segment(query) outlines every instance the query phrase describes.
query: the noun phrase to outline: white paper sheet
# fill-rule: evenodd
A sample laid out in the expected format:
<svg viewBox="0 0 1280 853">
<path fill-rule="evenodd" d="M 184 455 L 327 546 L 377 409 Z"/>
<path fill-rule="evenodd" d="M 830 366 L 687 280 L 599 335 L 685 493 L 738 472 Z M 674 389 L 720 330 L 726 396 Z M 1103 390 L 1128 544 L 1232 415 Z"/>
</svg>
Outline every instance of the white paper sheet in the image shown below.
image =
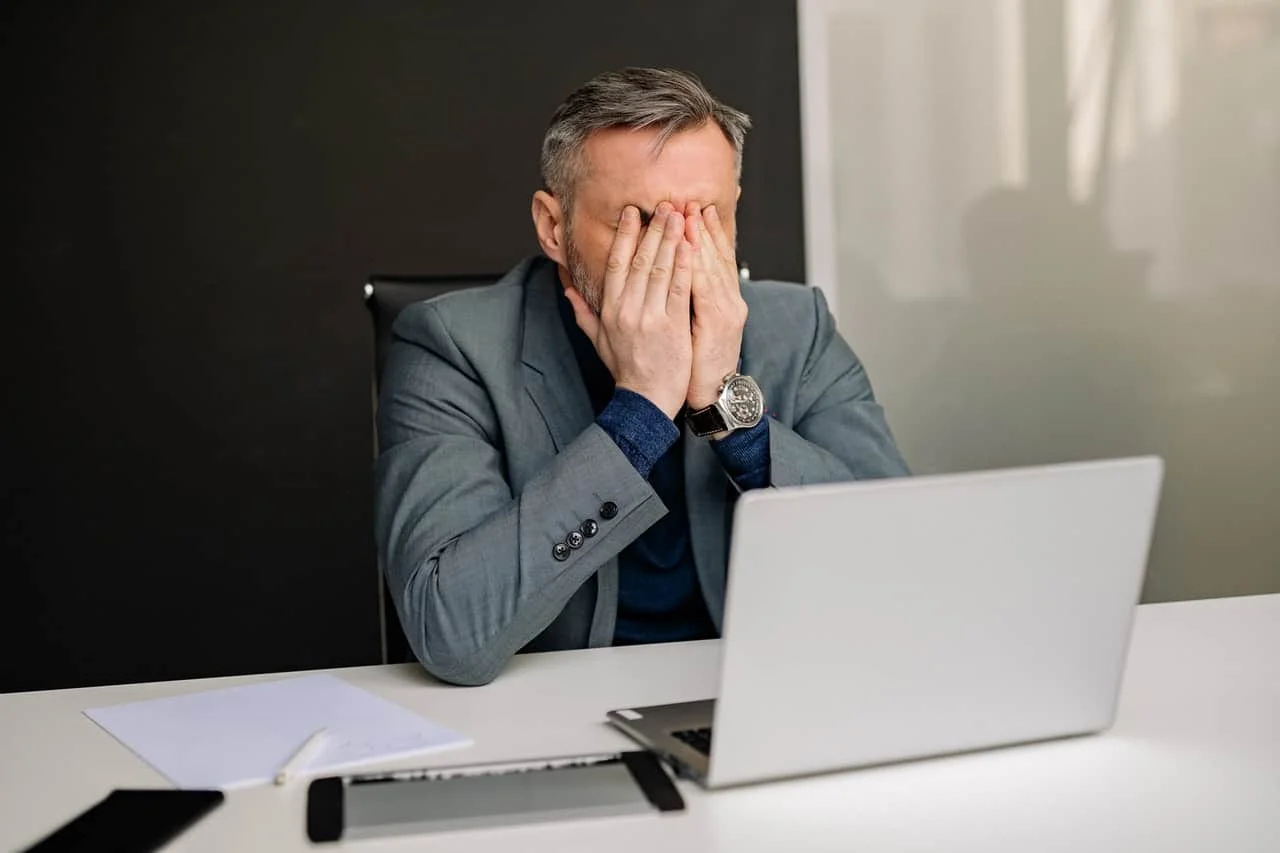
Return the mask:
<svg viewBox="0 0 1280 853">
<path fill-rule="evenodd" d="M 317 729 L 327 729 L 323 742 L 298 772 L 308 775 L 322 774 L 377 760 L 385 760 L 471 744 L 467 738 L 329 674 L 316 674 L 167 698 L 85 710 L 86 715 L 180 788 L 233 788 L 267 781 Z"/>
</svg>

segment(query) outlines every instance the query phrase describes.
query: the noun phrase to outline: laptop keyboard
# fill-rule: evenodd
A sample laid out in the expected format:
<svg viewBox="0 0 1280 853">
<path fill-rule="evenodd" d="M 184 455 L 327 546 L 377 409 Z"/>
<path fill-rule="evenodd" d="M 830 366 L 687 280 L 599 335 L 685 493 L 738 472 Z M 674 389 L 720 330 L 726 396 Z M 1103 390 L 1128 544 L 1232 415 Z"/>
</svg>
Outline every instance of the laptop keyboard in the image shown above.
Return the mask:
<svg viewBox="0 0 1280 853">
<path fill-rule="evenodd" d="M 712 727 L 699 728 L 673 731 L 672 735 L 679 740 L 705 755 L 710 755 L 712 732 Z"/>
</svg>

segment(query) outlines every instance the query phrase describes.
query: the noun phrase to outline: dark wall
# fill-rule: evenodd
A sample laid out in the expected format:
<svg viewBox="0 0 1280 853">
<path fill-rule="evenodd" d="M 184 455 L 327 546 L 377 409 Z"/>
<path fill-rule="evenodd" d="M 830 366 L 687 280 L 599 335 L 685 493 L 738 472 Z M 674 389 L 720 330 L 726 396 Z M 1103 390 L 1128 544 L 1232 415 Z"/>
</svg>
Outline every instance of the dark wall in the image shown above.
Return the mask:
<svg viewBox="0 0 1280 853">
<path fill-rule="evenodd" d="M 370 331 L 358 296 L 367 273 L 500 272 L 534 248 L 528 213 L 540 139 L 551 111 L 568 91 L 596 72 L 628 64 L 674 65 L 697 71 L 715 93 L 753 114 L 739 218 L 741 252 L 758 278 L 803 276 L 796 34 L 793 2 L 655 0 L 643 4 L 386 2 L 367 4 L 291 0 L 271 3 L 5 3 L 0 36 L 5 65 L 7 226 L 0 315 L 5 377 L 0 691 L 379 662 L 379 628 L 371 522 Z"/>
</svg>

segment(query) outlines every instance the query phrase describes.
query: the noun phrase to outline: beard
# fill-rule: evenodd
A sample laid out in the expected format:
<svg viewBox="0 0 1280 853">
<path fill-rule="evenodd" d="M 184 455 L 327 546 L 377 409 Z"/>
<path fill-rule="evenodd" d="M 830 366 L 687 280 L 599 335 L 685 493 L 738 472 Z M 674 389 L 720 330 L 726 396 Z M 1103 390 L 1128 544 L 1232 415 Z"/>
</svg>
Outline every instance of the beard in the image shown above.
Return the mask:
<svg viewBox="0 0 1280 853">
<path fill-rule="evenodd" d="M 603 277 L 593 277 L 572 235 L 572 230 L 566 226 L 566 264 L 572 285 L 582 296 L 596 317 L 600 315 L 603 290 Z"/>
</svg>

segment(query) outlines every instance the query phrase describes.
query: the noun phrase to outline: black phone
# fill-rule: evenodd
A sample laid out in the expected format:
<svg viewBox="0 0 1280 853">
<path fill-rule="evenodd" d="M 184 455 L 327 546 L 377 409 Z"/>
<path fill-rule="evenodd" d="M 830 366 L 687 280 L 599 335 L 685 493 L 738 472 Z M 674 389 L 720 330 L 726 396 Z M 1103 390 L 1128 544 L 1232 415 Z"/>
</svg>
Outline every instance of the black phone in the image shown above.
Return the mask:
<svg viewBox="0 0 1280 853">
<path fill-rule="evenodd" d="M 223 802 L 224 794 L 219 790 L 118 789 L 28 849 L 25 853 L 79 853 L 86 850 L 101 853 L 147 853 L 158 849 Z"/>
</svg>

